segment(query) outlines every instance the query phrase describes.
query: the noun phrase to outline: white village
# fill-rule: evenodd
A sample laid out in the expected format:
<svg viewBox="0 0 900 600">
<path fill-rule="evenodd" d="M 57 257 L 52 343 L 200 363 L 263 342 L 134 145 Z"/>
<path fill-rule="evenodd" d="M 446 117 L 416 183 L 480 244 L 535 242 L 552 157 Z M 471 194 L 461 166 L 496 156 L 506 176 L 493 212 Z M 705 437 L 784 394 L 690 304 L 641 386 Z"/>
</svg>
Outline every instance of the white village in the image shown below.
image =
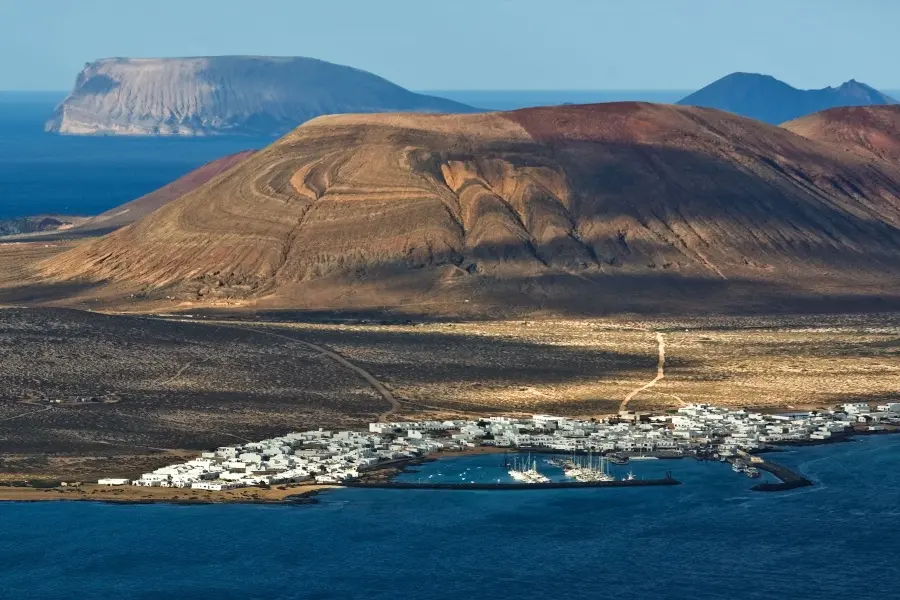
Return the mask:
<svg viewBox="0 0 900 600">
<path fill-rule="evenodd" d="M 699 404 L 689 405 L 667 415 L 628 415 L 602 420 L 585 420 L 545 415 L 523 418 L 492 416 L 477 420 L 461 420 L 370 423 L 368 431 L 330 431 L 322 429 L 295 433 L 256 442 L 221 447 L 186 462 L 163 467 L 134 479 L 104 478 L 98 484 L 186 488 L 217 491 L 245 487 L 306 482 L 333 484 L 357 480 L 368 471 L 436 453 L 458 451 L 483 446 L 505 448 L 515 451 L 554 451 L 564 455 L 592 453 L 615 457 L 619 460 L 676 457 L 704 452 L 722 459 L 780 443 L 822 443 L 851 431 L 875 432 L 900 425 L 900 403 L 889 403 L 873 408 L 864 403 L 849 403 L 830 411 L 766 414 Z M 547 481 L 529 465 L 513 465 L 509 475 L 525 484 Z M 574 477 L 588 473 L 609 477 L 600 461 L 600 469 L 585 467 L 584 463 L 569 465 Z"/>
</svg>

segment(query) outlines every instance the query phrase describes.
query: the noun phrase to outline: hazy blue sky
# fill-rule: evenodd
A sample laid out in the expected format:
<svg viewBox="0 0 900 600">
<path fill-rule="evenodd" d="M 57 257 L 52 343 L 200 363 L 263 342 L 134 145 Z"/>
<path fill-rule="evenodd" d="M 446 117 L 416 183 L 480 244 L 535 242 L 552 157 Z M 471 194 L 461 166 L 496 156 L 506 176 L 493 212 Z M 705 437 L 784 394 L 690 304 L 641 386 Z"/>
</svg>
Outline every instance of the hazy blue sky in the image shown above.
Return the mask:
<svg viewBox="0 0 900 600">
<path fill-rule="evenodd" d="M 900 0 L 180 0 L 0 0 L 0 89 L 69 90 L 84 62 L 107 56 L 169 56 L 239 54 L 310 56 L 366 69 L 412 89 L 692 89 L 737 70 L 769 73 L 799 87 L 823 87 L 854 78 L 883 89 L 900 88 Z"/>
</svg>

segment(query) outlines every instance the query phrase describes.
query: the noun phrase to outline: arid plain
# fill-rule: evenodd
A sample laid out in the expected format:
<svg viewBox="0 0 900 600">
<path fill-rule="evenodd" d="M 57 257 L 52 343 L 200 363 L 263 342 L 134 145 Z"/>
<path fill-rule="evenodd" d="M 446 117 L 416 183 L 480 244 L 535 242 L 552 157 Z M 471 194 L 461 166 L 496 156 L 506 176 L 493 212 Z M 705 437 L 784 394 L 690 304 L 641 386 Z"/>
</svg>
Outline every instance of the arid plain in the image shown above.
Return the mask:
<svg viewBox="0 0 900 600">
<path fill-rule="evenodd" d="M 220 445 L 314 427 L 356 427 L 381 419 L 548 413 L 597 417 L 616 414 L 623 406 L 632 411 L 673 409 L 688 401 L 765 408 L 830 406 L 845 400 L 877 401 L 890 397 L 900 386 L 900 329 L 893 314 L 830 317 L 720 318 L 646 321 L 635 319 L 553 319 L 482 322 L 396 322 L 267 323 L 252 321 L 208 321 L 108 315 L 72 310 L 40 308 L 0 310 L 0 452 L 0 478 L 5 481 L 90 479 L 109 474 L 129 475 Z M 660 335 L 665 343 L 664 377 L 642 390 L 658 374 Z"/>
</svg>

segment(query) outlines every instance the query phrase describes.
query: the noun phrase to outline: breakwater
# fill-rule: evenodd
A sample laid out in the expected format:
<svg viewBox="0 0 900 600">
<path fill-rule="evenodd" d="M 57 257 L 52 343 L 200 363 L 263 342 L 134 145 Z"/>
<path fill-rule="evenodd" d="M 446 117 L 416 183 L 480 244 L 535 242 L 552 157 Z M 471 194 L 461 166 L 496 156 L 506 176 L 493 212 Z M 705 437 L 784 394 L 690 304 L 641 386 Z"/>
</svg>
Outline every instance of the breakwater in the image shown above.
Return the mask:
<svg viewBox="0 0 900 600">
<path fill-rule="evenodd" d="M 772 474 L 781 481 L 778 483 L 761 483 L 750 488 L 754 491 L 770 492 L 781 491 L 785 491 L 814 485 L 813 482 L 802 475 L 780 464 L 770 461 L 761 460 L 753 462 L 753 466 Z"/>
<path fill-rule="evenodd" d="M 387 481 L 367 481 L 345 482 L 341 485 L 348 488 L 389 489 L 451 490 L 505 490 L 558 489 L 581 488 L 667 486 L 678 485 L 682 484 L 668 473 L 666 477 L 654 479 L 644 479 L 586 482 L 552 482 L 528 484 L 512 483 L 492 483 L 488 482 L 474 483 L 447 483 L 438 482 L 430 483 Z"/>
<path fill-rule="evenodd" d="M 675 451 L 662 450 L 656 451 L 632 451 L 604 452 L 585 450 L 564 450 L 556 449 L 540 446 L 533 447 L 525 446 L 510 448 L 510 453 L 521 454 L 527 453 L 543 455 L 548 454 L 552 455 L 569 456 L 575 455 L 580 456 L 586 456 L 592 454 L 595 456 L 604 456 L 611 457 L 616 456 L 625 458 L 638 457 L 665 459 L 683 459 L 688 455 Z"/>
</svg>

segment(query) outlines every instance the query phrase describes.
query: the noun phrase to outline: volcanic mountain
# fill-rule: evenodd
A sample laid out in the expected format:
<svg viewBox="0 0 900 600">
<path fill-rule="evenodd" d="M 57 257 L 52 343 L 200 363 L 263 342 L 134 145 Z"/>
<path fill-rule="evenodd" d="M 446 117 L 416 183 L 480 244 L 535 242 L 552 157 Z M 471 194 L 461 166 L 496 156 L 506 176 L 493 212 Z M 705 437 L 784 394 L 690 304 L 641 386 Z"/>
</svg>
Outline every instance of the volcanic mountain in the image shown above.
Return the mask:
<svg viewBox="0 0 900 600">
<path fill-rule="evenodd" d="M 832 109 L 811 115 L 783 124 L 785 128 L 807 138 L 837 144 L 846 149 L 868 156 L 873 156 L 900 164 L 900 105 L 886 106 L 848 107 Z"/>
<path fill-rule="evenodd" d="M 472 108 L 449 100 L 413 93 L 371 73 L 310 58 L 289 57 L 219 56 L 209 57 L 145 59 L 131 58 L 109 58 L 87 64 L 77 78 L 74 90 L 60 105 L 44 129 L 62 134 L 177 135 L 212 135 L 216 134 L 279 135 L 314 117 L 327 114 L 407 111 L 420 112 L 474 112 Z"/>
<path fill-rule="evenodd" d="M 218 177 L 129 226 L 44 261 L 40 266 L 42 281 L 114 287 L 148 299 L 176 298 L 196 306 L 234 303 L 255 308 L 324 310 L 392 308 L 409 312 L 495 315 L 531 311 L 586 313 L 662 311 L 852 310 L 882 306 L 900 293 L 900 169 L 782 129 L 712 109 L 636 103 L 615 103 L 472 115 L 345 115 L 316 118 Z"/>
<path fill-rule="evenodd" d="M 715 108 L 773 124 L 777 124 L 809 114 L 834 107 L 851 106 L 896 104 L 896 100 L 862 83 L 851 80 L 836 88 L 829 87 L 817 90 L 800 90 L 770 76 L 750 73 L 734 73 L 716 81 L 679 101 L 677 104 Z"/>
</svg>

